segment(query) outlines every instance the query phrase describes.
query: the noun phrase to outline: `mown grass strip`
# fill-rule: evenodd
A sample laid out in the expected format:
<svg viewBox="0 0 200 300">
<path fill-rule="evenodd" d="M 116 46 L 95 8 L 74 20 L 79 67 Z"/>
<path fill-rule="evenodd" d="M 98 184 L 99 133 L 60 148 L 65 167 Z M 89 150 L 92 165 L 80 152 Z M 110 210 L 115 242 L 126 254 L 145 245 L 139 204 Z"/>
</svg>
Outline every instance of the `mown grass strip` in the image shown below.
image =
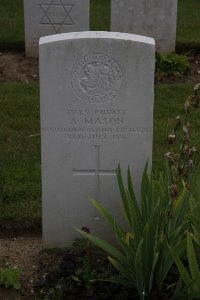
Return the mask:
<svg viewBox="0 0 200 300">
<path fill-rule="evenodd" d="M 199 27 L 200 29 L 200 1 L 198 0 L 179 0 L 178 3 L 178 9 L 177 30 L 177 50 L 186 51 L 193 49 L 197 51 L 200 51 L 200 32 Z"/>
</svg>

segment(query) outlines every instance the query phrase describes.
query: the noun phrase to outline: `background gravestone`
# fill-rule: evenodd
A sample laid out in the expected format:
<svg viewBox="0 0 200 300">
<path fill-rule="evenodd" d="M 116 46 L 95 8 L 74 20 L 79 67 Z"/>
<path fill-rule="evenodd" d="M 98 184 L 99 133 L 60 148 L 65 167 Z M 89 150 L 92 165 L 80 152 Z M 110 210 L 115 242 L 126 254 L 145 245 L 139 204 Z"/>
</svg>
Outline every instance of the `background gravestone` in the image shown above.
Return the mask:
<svg viewBox="0 0 200 300">
<path fill-rule="evenodd" d="M 78 234 L 72 228 L 72 226 L 89 228 L 91 232 L 111 240 L 112 236 L 104 221 L 100 219 L 96 210 L 90 203 L 89 199 L 94 198 L 99 200 L 119 221 L 122 214 L 120 196 L 118 190 L 115 172 L 118 163 L 120 163 L 125 175 L 128 165 L 133 170 L 136 193 L 139 194 L 141 177 L 147 158 L 151 165 L 153 129 L 153 116 L 155 48 L 153 39 L 129 34 L 101 32 L 84 32 L 80 33 L 70 33 L 45 37 L 40 40 L 40 72 L 42 151 L 42 186 L 43 208 L 43 235 L 45 247 L 60 247 L 70 245 Z"/>
<path fill-rule="evenodd" d="M 111 0 L 111 30 L 115 32 L 126 32 L 143 35 L 155 38 L 156 44 L 156 50 L 159 52 L 171 52 L 175 51 L 176 41 L 176 34 L 177 12 L 177 0 Z"/>
<path fill-rule="evenodd" d="M 24 0 L 24 9 L 25 31 L 25 36 L 26 56 L 38 56 L 39 38 L 43 36 L 67 32 L 73 32 L 89 30 L 89 0 L 72 0 L 74 1 L 66 0 Z"/>
</svg>

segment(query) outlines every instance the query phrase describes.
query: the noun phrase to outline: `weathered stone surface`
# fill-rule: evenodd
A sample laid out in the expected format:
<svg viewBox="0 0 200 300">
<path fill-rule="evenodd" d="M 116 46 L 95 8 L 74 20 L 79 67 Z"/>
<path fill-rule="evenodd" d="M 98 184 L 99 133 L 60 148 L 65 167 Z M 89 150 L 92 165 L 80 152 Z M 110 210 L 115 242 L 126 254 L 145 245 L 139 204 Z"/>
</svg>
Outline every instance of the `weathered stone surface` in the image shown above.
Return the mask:
<svg viewBox="0 0 200 300">
<path fill-rule="evenodd" d="M 25 34 L 26 56 L 38 56 L 39 41 L 40 37 L 56 34 L 68 32 L 72 32 L 89 30 L 89 0 L 24 0 L 24 12 Z"/>
<path fill-rule="evenodd" d="M 42 177 L 43 216 L 43 235 L 45 247 L 60 247 L 70 245 L 78 235 L 72 226 L 80 228 L 87 227 L 92 232 L 112 241 L 112 236 L 104 220 L 100 218 L 95 208 L 90 204 L 89 199 L 98 199 L 119 221 L 123 216 L 115 172 L 118 163 L 120 163 L 125 176 L 129 164 L 133 173 L 136 192 L 139 196 L 141 175 L 145 164 L 148 158 L 151 165 L 152 148 L 154 81 L 155 48 L 153 39 L 130 34 L 98 32 L 83 32 L 81 33 L 71 33 L 45 37 L 40 40 L 40 73 L 41 105 Z"/>
<path fill-rule="evenodd" d="M 171 52 L 175 51 L 176 39 L 177 6 L 177 0 L 115 0 L 111 0 L 111 30 L 118 32 L 126 32 L 143 35 L 155 38 L 156 44 L 156 50 L 159 52 Z"/>
</svg>

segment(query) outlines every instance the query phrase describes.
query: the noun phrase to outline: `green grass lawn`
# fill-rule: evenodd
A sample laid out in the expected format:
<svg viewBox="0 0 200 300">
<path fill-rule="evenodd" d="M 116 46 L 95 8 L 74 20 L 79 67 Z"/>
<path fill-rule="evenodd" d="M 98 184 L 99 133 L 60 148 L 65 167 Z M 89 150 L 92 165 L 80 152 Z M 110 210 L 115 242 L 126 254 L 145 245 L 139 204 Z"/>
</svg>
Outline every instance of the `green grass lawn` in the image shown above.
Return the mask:
<svg viewBox="0 0 200 300">
<path fill-rule="evenodd" d="M 20 49 L 24 47 L 23 8 L 23 0 L 1 0 L 0 5 L 0 49 L 9 49 L 16 48 Z M 187 50 L 192 48 L 196 48 L 200 49 L 200 16 L 199 18 L 200 10 L 200 0 L 179 0 L 178 15 L 177 42 L 177 48 L 183 50 Z M 91 0 L 91 30 L 109 30 L 110 18 L 110 0 Z"/>
<path fill-rule="evenodd" d="M 96 31 L 94 30 L 101 31 L 109 31 L 110 29 L 110 0 L 90 0 L 90 29 Z"/>
<path fill-rule="evenodd" d="M 39 219 L 41 215 L 40 211 L 41 203 L 40 187 L 41 183 L 40 176 L 40 155 L 39 116 L 38 85 L 14 84 L 1 84 L 0 89 L 0 139 L 0 218 L 7 218 L 15 221 L 20 220 L 35 221 Z"/>
<path fill-rule="evenodd" d="M 200 0 L 179 0 L 178 14 L 177 31 L 177 49 L 184 50 L 196 49 L 200 52 Z"/>
<path fill-rule="evenodd" d="M 5 49 L 9 49 L 16 48 L 20 49 L 24 47 L 24 33 L 23 12 L 23 0 L 1 0 L 0 3 L 0 50 Z"/>
<path fill-rule="evenodd" d="M 169 133 L 174 126 L 176 116 L 179 115 L 184 118 L 184 105 L 185 101 L 192 91 L 193 86 L 189 84 L 181 84 L 165 85 L 157 85 L 155 89 L 155 95 L 154 118 L 154 138 L 153 159 L 153 163 L 154 169 L 161 169 L 163 165 L 163 154 L 169 151 L 179 151 L 180 146 L 182 138 L 182 130 L 178 133 L 176 142 L 174 146 L 170 148 L 167 141 L 167 137 Z M 199 145 L 200 143 L 200 119 L 199 117 L 200 113 L 200 109 L 191 109 L 189 116 L 189 119 L 192 125 L 191 132 L 191 142 L 193 142 L 197 149 L 200 149 Z"/>
<path fill-rule="evenodd" d="M 27 221 L 36 222 L 40 221 L 41 215 L 41 190 L 40 157 L 39 100 L 39 90 L 37 84 L 8 83 L 10 84 L 0 84 L 0 150 L 0 220 L 19 221 Z M 179 114 L 183 113 L 183 105 L 187 97 L 191 94 L 192 88 L 190 84 L 182 85 L 157 85 L 155 91 L 154 128 L 154 154 L 153 159 L 154 169 L 162 169 L 163 155 L 169 148 L 166 139 L 169 130 L 168 125 L 172 125 L 172 120 Z M 195 128 L 200 128 L 199 109 L 192 114 L 193 136 L 195 143 L 200 139 L 200 133 L 195 133 Z"/>
</svg>

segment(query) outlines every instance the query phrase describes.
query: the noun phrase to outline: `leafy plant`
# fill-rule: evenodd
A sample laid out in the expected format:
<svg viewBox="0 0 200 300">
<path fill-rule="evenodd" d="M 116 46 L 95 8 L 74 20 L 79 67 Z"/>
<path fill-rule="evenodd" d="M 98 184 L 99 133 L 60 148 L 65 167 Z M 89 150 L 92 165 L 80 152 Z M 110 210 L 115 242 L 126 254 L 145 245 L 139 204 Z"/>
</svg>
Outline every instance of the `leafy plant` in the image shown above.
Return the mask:
<svg viewBox="0 0 200 300">
<path fill-rule="evenodd" d="M 190 233 L 187 233 L 187 254 L 189 269 L 189 273 L 181 261 L 179 257 L 175 251 L 169 246 L 170 252 L 174 259 L 178 269 L 180 273 L 181 278 L 184 282 L 186 286 L 184 290 L 187 295 L 187 299 L 200 299 L 200 271 L 198 265 L 192 240 Z M 182 297 L 183 295 L 183 291 L 180 293 Z"/>
<path fill-rule="evenodd" d="M 164 280 L 174 261 L 169 252 L 168 244 L 181 256 L 184 251 L 186 242 L 182 234 L 184 226 L 184 220 L 187 209 L 187 205 L 191 194 L 185 187 L 176 200 L 172 204 L 168 181 L 171 177 L 166 177 L 161 174 L 158 181 L 153 180 L 152 175 L 149 178 L 146 165 L 143 175 L 141 186 L 141 205 L 139 205 L 134 193 L 130 170 L 128 169 L 127 177 L 128 187 L 129 188 L 125 189 L 122 178 L 120 166 L 117 169 L 117 178 L 125 214 L 129 227 L 129 231 L 125 232 L 117 222 L 101 204 L 92 199 L 92 203 L 106 220 L 114 231 L 116 239 L 120 248 L 115 247 L 99 238 L 89 233 L 77 229 L 81 234 L 97 246 L 103 249 L 109 255 L 109 259 L 112 264 L 120 273 L 120 278 L 111 278 L 108 280 L 133 288 L 137 289 L 140 299 L 145 299 L 151 292 L 153 284 L 157 283 L 160 288 Z M 195 185 L 196 176 L 193 181 Z"/>
<path fill-rule="evenodd" d="M 75 253 L 81 253 L 85 251 L 91 247 L 91 244 L 89 240 L 85 238 L 79 239 L 81 238 L 76 238 L 73 243 L 72 245 L 73 249 L 77 252 Z"/>
<path fill-rule="evenodd" d="M 178 77 L 183 75 L 190 69 L 190 65 L 187 57 L 188 56 L 175 54 L 176 53 L 162 54 L 156 53 L 156 64 L 155 69 L 156 69 L 155 73 L 155 77 L 157 81 L 159 81 L 163 79 L 163 77 L 167 77 L 171 76 Z"/>
<path fill-rule="evenodd" d="M 20 279 L 21 271 L 19 269 L 11 268 L 1 268 L 0 271 L 0 285 L 4 285 L 7 288 L 12 287 L 16 289 L 20 289 Z"/>
<path fill-rule="evenodd" d="M 200 247 L 200 219 L 199 221 L 200 215 L 200 185 L 196 185 L 193 190 L 193 196 L 190 203 L 190 208 L 189 219 L 191 222 L 191 227 L 193 231 L 193 235 L 194 239 L 199 247 Z"/>
<path fill-rule="evenodd" d="M 60 285 L 58 283 L 55 288 L 51 288 L 48 292 L 46 296 L 45 294 L 44 300 L 62 300 L 63 298 L 63 293 Z"/>
<path fill-rule="evenodd" d="M 71 278 L 79 284 L 85 286 L 83 287 L 89 288 L 92 283 L 96 281 L 95 280 L 96 270 L 94 269 L 93 268 L 90 262 L 87 258 L 82 258 L 80 262 L 79 261 L 79 266 L 76 270 L 74 275 L 71 275 Z"/>
</svg>

